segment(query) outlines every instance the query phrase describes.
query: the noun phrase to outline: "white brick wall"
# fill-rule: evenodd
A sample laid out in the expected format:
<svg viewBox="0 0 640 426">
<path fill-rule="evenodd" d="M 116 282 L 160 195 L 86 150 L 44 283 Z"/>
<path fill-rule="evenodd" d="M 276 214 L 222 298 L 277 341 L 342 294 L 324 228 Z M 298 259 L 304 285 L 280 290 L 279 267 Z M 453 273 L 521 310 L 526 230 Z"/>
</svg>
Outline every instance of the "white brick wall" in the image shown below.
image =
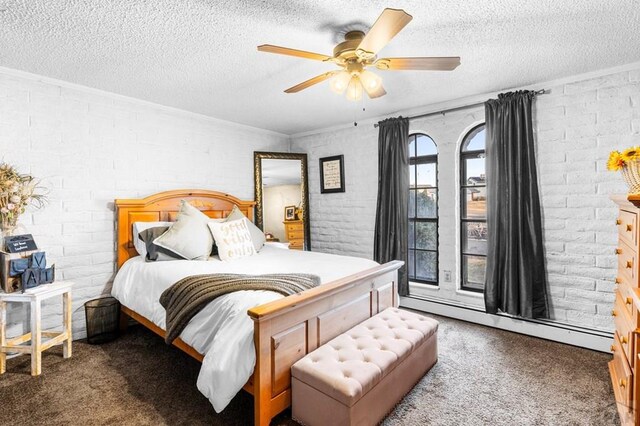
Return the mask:
<svg viewBox="0 0 640 426">
<path fill-rule="evenodd" d="M 110 292 L 110 285 L 114 275 L 114 199 L 142 197 L 159 191 L 184 188 L 204 188 L 227 192 L 246 199 L 253 199 L 253 151 L 289 151 L 289 140 L 287 136 L 161 107 L 63 83 L 44 82 L 15 73 L 0 71 L 0 159 L 18 166 L 20 170 L 41 178 L 50 191 L 50 203 L 45 209 L 25 214 L 21 219 L 23 230 L 33 234 L 39 246 L 47 252 L 49 262 L 55 262 L 57 277 L 77 283 L 73 293 L 74 335 L 77 339 L 85 334 L 83 305 L 85 301 Z M 9 335 L 13 336 L 25 330 L 27 310 L 12 304 L 9 311 Z M 61 320 L 61 305 L 57 300 L 46 304 L 43 311 L 44 328 L 57 326 Z"/>
<path fill-rule="evenodd" d="M 613 330 L 613 325 L 609 314 L 612 306 L 616 260 L 613 253 L 617 240 L 615 225 L 616 207 L 608 198 L 613 193 L 624 193 L 626 189 L 619 175 L 605 171 L 609 151 L 640 144 L 640 70 L 631 70 L 588 79 L 576 78 L 572 81 L 545 86 L 551 92 L 537 98 L 535 127 L 537 142 L 540 188 L 545 234 L 545 241 L 552 319 L 593 329 Z M 377 191 L 377 130 L 369 124 L 293 137 L 292 151 L 309 153 L 312 245 L 315 250 L 372 258 L 372 251 Z M 458 291 L 459 269 L 458 152 L 462 137 L 474 124 L 484 120 L 483 106 L 411 121 L 411 132 L 425 132 L 434 139 L 439 148 L 439 233 L 440 245 L 439 265 L 441 281 L 445 270 L 452 272 L 452 283 L 441 282 L 438 290 L 421 289 L 420 293 L 467 305 L 484 306 L 481 297 Z M 346 194 L 319 194 L 318 158 L 338 154 L 345 155 Z"/>
<path fill-rule="evenodd" d="M 77 282 L 74 298 L 74 336 L 84 336 L 83 302 L 109 292 L 114 272 L 114 198 L 143 196 L 163 190 L 192 187 L 213 188 L 245 198 L 253 197 L 252 151 L 289 151 L 289 137 L 202 117 L 112 95 L 0 72 L 0 157 L 41 178 L 51 190 L 50 203 L 44 210 L 26 213 L 21 222 L 56 264 L 59 276 Z M 615 272 L 615 208 L 608 195 L 626 191 L 619 175 L 604 171 L 609 150 L 640 144 L 640 69 L 549 86 L 551 93 L 537 98 L 536 125 L 538 156 L 552 311 L 555 320 L 600 329 L 613 329 L 609 315 Z M 358 127 L 322 132 L 307 136 L 292 137 L 292 151 L 309 153 L 312 240 L 313 250 L 371 257 L 377 192 L 377 129 L 362 123 Z M 440 277 L 445 270 L 452 272 L 452 283 L 442 282 L 439 289 L 423 292 L 462 304 L 482 306 L 482 299 L 456 290 L 459 267 L 457 154 L 462 136 L 472 125 L 483 120 L 482 107 L 411 121 L 411 132 L 424 132 L 433 137 L 439 147 Z M 318 158 L 338 154 L 345 154 L 346 194 L 320 194 Z M 25 327 L 26 309 L 14 306 L 9 310 L 10 335 L 19 334 Z M 44 311 L 45 328 L 55 326 L 61 321 L 59 302 L 46 303 Z"/>
</svg>

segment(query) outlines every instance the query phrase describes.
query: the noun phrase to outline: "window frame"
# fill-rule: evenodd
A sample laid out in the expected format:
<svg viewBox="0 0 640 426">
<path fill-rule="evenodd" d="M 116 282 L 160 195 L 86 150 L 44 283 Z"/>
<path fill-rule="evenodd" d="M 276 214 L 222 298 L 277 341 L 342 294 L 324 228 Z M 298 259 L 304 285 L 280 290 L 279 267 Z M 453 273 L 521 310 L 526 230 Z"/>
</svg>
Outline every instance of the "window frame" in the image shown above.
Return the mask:
<svg viewBox="0 0 640 426">
<path fill-rule="evenodd" d="M 414 252 L 414 258 L 413 265 L 409 261 L 407 265 L 407 272 L 410 282 L 417 283 L 434 287 L 439 287 L 439 202 L 438 169 L 438 147 L 434 139 L 424 132 L 410 133 L 408 143 L 410 147 L 412 138 L 414 143 L 414 152 L 409 154 L 409 169 L 411 172 L 411 166 L 416 166 L 414 172 L 414 178 L 415 186 L 408 185 L 409 194 L 411 194 L 411 190 L 416 189 L 416 198 L 414 201 L 414 217 L 408 217 L 408 227 L 410 230 L 410 224 L 414 222 L 413 231 L 414 248 L 411 248 L 408 242 L 408 259 L 410 252 Z M 434 164 L 435 168 L 435 187 L 427 187 L 435 190 L 436 195 L 435 218 L 419 218 L 417 196 L 418 184 L 417 176 L 418 170 L 417 166 L 423 164 Z M 417 278 L 416 273 L 416 261 L 418 252 L 422 252 L 435 253 L 435 281 L 426 280 Z M 417 230 L 416 223 L 434 223 L 436 228 L 435 250 L 416 248 L 417 243 L 416 234 Z M 436 150 L 436 154 L 424 155 L 418 156 L 418 136 L 425 136 L 431 140 Z M 411 266 L 413 266 L 413 271 L 411 271 Z"/>
<path fill-rule="evenodd" d="M 460 166 L 460 236 L 459 234 L 460 248 L 459 252 L 460 258 L 460 273 L 459 286 L 460 290 L 465 291 L 483 294 L 485 282 L 482 289 L 466 285 L 468 281 L 465 275 L 465 257 L 473 256 L 485 258 L 485 269 L 487 254 L 464 253 L 464 237 L 463 233 L 467 231 L 465 224 L 470 223 L 487 223 L 486 212 L 485 210 L 485 219 L 471 218 L 466 217 L 467 213 L 467 204 L 466 191 L 470 188 L 485 188 L 486 192 L 486 182 L 482 185 L 469 185 L 465 178 L 467 174 L 467 167 L 466 160 L 476 158 L 481 154 L 485 160 L 485 177 L 486 175 L 486 142 L 483 150 L 477 150 L 465 151 L 465 145 L 471 141 L 479 132 L 486 129 L 486 123 L 481 123 L 471 128 L 465 135 L 460 146 L 459 158 Z"/>
</svg>

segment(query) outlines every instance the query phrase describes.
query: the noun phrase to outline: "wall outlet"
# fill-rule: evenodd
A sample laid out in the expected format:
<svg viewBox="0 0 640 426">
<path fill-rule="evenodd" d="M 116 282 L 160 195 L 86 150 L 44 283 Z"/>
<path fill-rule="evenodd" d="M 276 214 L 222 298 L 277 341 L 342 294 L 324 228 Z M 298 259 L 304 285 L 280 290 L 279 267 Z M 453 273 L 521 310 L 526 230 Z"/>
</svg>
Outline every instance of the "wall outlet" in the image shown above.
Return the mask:
<svg viewBox="0 0 640 426">
<path fill-rule="evenodd" d="M 445 270 L 444 273 L 444 281 L 447 282 L 451 282 L 452 278 L 451 277 L 451 271 L 447 270 Z"/>
</svg>

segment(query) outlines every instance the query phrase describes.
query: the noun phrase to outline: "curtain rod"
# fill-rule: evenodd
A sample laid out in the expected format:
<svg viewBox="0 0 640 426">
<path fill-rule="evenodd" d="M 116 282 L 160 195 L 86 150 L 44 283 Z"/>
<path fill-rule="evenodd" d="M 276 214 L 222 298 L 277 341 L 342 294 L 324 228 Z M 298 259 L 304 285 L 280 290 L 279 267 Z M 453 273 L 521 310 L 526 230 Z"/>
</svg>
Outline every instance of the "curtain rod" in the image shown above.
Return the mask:
<svg viewBox="0 0 640 426">
<path fill-rule="evenodd" d="M 482 105 L 486 102 L 483 101 L 451 108 L 439 111 L 422 114 L 414 116 L 408 117 L 409 120 L 412 120 L 440 114 L 444 115 L 445 113 L 450 112 L 456 111 L 477 106 Z M 545 94 L 549 91 L 545 89 L 541 89 L 533 92 L 536 95 Z M 380 124 L 375 123 L 373 128 L 378 128 Z"/>
</svg>

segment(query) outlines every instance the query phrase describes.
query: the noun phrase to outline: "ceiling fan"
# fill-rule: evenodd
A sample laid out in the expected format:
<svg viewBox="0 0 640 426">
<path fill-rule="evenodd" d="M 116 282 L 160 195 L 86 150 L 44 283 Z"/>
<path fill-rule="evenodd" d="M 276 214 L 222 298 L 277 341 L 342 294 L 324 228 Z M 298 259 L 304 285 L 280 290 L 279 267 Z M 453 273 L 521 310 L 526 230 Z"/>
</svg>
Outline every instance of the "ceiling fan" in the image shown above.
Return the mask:
<svg viewBox="0 0 640 426">
<path fill-rule="evenodd" d="M 377 98 L 386 94 L 380 77 L 366 68 L 372 66 L 382 71 L 415 70 L 451 71 L 460 64 L 460 57 L 419 57 L 377 58 L 377 53 L 390 42 L 393 37 L 397 34 L 412 20 L 412 16 L 403 10 L 386 8 L 378 18 L 367 34 L 361 31 L 351 31 L 346 33 L 344 41 L 335 46 L 332 56 L 266 44 L 258 46 L 258 51 L 293 56 L 326 62 L 332 62 L 339 66 L 342 70 L 326 72 L 287 89 L 284 93 L 295 93 L 331 78 L 331 89 L 335 92 L 340 94 L 345 93 L 348 100 L 359 100 L 364 90 L 370 98 Z"/>
</svg>

